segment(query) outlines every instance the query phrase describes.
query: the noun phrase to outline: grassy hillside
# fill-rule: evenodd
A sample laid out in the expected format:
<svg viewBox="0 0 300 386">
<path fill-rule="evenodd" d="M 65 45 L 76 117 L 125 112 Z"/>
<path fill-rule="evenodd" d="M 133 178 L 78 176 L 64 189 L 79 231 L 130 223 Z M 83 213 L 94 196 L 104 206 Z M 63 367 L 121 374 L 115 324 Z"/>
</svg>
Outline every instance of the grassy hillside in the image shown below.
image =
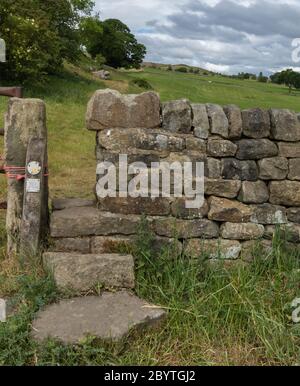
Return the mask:
<svg viewBox="0 0 300 386">
<path fill-rule="evenodd" d="M 232 269 L 216 268 L 212 270 L 203 266 L 203 261 L 184 259 L 180 256 L 175 256 L 171 249 L 166 251 L 158 258 L 154 258 L 147 244 L 149 230 L 142 228 L 137 253 L 137 294 L 152 302 L 164 306 L 169 312 L 168 319 L 159 331 L 149 332 L 118 345 L 100 345 L 88 338 L 80 347 L 63 346 L 51 340 L 41 347 L 33 342 L 31 336 L 31 322 L 36 311 L 45 304 L 49 304 L 62 296 L 55 287 L 51 278 L 45 277 L 39 266 L 30 266 L 24 271 L 14 258 L 5 259 L 5 232 L 3 223 L 5 212 L 0 210 L 0 297 L 11 297 L 19 313 L 6 324 L 0 323 L 0 365 L 133 365 L 269 365 L 300 364 L 300 330 L 291 321 L 290 302 L 299 295 L 299 253 L 294 255 L 287 251 L 279 240 L 275 240 L 273 252 L 266 259 L 260 258 L 252 265 L 242 265 Z M 147 68 L 143 72 L 125 71 L 112 71 L 112 80 L 103 82 L 95 79 L 80 68 L 67 65 L 66 72 L 60 77 L 51 77 L 46 85 L 25 89 L 25 96 L 45 99 L 47 107 L 49 139 L 50 196 L 92 196 L 95 179 L 95 161 L 94 156 L 95 134 L 85 130 L 85 114 L 87 102 L 95 90 L 106 87 L 115 88 L 122 92 L 138 93 L 144 90 L 134 85 L 132 80 L 144 78 L 161 94 L 162 100 L 189 98 L 192 102 L 234 103 L 243 108 L 258 106 L 265 107 L 285 107 L 298 110 L 300 93 L 296 92 L 290 97 L 286 88 L 249 81 L 233 80 L 218 76 L 202 76 Z M 6 179 L 0 175 L 0 200 L 5 198 Z M 0 97 L 0 116 L 6 111 L 7 100 Z M 0 155 L 4 139 L 0 136 Z"/>
</svg>

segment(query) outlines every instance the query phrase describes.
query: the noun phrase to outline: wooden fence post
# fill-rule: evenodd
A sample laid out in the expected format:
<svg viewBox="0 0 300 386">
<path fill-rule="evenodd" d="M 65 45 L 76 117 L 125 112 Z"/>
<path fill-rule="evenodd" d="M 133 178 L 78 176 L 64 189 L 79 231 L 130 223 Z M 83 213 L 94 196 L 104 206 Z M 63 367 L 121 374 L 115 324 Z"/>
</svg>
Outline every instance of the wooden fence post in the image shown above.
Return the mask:
<svg viewBox="0 0 300 386">
<path fill-rule="evenodd" d="M 7 234 L 7 248 L 8 254 L 18 253 L 20 244 L 20 229 L 23 210 L 24 190 L 24 179 L 27 148 L 31 138 L 47 139 L 46 118 L 46 109 L 43 101 L 36 99 L 26 99 L 12 98 L 9 102 L 9 107 L 5 119 L 5 165 L 8 179 L 7 184 L 8 193 L 7 196 L 7 218 L 6 222 Z"/>
</svg>

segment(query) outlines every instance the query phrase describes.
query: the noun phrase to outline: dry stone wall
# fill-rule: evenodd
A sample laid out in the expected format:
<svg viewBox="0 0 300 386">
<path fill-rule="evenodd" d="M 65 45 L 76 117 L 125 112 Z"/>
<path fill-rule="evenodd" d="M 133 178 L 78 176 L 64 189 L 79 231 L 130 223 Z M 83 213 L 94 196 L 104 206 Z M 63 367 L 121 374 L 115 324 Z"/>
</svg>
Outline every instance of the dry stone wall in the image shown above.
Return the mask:
<svg viewBox="0 0 300 386">
<path fill-rule="evenodd" d="M 150 226 L 157 238 L 155 245 L 165 245 L 175 241 L 177 248 L 193 256 L 204 253 L 213 259 L 252 259 L 258 240 L 266 253 L 270 248 L 275 229 L 278 225 L 292 248 L 300 247 L 300 115 L 287 110 L 272 109 L 267 111 L 256 108 L 241 111 L 238 107 L 231 105 L 223 107 L 213 104 L 193 104 L 186 100 L 161 103 L 158 95 L 152 92 L 134 96 L 124 96 L 113 90 L 102 90 L 96 92 L 89 103 L 87 114 L 87 128 L 96 132 L 97 141 L 96 148 L 97 163 L 108 161 L 118 165 L 119 154 L 128 154 L 128 163 L 140 161 L 150 167 L 153 162 L 168 161 L 191 162 L 205 162 L 205 203 L 200 209 L 186 209 L 185 198 L 128 198 L 124 197 L 104 198 L 97 197 L 97 207 L 66 209 L 54 212 L 52 220 L 52 235 L 57 249 L 78 248 L 88 253 L 105 253 L 119 245 L 132 244 L 142 215 L 146 215 Z"/>
</svg>

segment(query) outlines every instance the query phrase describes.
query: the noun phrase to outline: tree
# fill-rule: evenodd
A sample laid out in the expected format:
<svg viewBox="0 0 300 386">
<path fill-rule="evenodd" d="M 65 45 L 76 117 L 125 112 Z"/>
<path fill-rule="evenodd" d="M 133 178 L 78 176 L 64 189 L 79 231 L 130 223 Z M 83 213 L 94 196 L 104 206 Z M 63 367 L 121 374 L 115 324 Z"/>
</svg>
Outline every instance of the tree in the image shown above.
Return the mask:
<svg viewBox="0 0 300 386">
<path fill-rule="evenodd" d="M 259 81 L 257 82 L 263 83 L 267 83 L 268 81 L 268 77 L 264 76 L 262 72 L 261 71 L 257 79 Z"/>
<path fill-rule="evenodd" d="M 105 57 L 107 65 L 114 67 L 123 67 L 128 68 L 130 67 L 139 68 L 146 54 L 146 47 L 138 42 L 128 27 L 118 19 L 108 19 L 102 22 L 99 18 L 99 14 L 95 16 L 83 19 L 80 26 L 81 31 L 82 41 L 90 55 L 94 58 L 99 54 Z"/>
<path fill-rule="evenodd" d="M 297 89 L 300 89 L 300 73 L 296 72 L 291 69 L 287 69 L 280 72 L 278 72 L 270 76 L 272 83 L 281 84 L 283 84 L 289 88 L 289 93 L 291 93 L 293 87 Z"/>
<path fill-rule="evenodd" d="M 46 74 L 57 72 L 61 69 L 64 59 L 74 61 L 79 57 L 80 51 L 80 36 L 78 30 L 78 23 L 82 14 L 90 13 L 94 3 L 90 0 L 1 0 L 0 7 L 0 37 L 5 40 L 7 51 L 7 63 L 0 63 L 0 75 L 2 80 L 14 82 L 18 81 L 22 83 L 29 80 L 37 80 L 42 78 Z"/>
</svg>

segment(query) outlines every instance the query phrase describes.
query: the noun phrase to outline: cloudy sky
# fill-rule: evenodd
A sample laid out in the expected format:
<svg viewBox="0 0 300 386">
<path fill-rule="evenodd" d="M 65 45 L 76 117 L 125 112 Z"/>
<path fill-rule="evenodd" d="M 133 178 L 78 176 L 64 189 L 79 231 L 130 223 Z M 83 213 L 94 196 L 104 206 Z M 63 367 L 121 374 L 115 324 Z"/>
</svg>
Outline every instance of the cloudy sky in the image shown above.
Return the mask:
<svg viewBox="0 0 300 386">
<path fill-rule="evenodd" d="M 289 67 L 293 67 L 298 70 L 300 65 L 292 62 L 292 40 L 300 37 L 300 0 L 96 0 L 96 8 L 100 13 L 102 19 L 111 18 L 118 18 L 127 24 L 141 42 L 146 45 L 148 52 L 146 60 L 161 63 L 185 63 L 224 73 L 251 72 L 257 73 L 262 72 L 269 73 Z"/>
</svg>

